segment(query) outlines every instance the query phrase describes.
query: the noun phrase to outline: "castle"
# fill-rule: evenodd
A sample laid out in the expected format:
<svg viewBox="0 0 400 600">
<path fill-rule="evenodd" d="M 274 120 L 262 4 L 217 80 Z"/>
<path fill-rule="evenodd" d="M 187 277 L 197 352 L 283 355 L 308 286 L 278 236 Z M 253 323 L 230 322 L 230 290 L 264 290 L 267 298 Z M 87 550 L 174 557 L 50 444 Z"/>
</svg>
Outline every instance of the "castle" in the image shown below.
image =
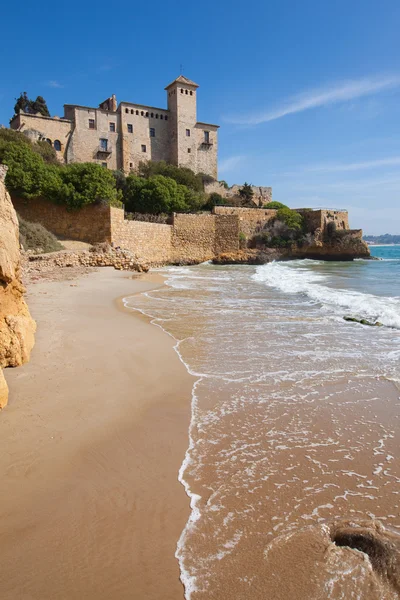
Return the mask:
<svg viewBox="0 0 400 600">
<path fill-rule="evenodd" d="M 113 170 L 120 170 L 126 173 L 136 169 L 141 161 L 166 161 L 173 164 L 190 168 L 196 173 L 204 173 L 216 180 L 218 176 L 217 158 L 218 146 L 218 125 L 197 122 L 197 94 L 198 84 L 181 75 L 165 88 L 167 95 L 167 109 L 151 107 L 129 102 L 117 102 L 115 94 L 103 102 L 97 108 L 75 105 L 64 105 L 64 117 L 49 117 L 21 112 L 13 117 L 9 124 L 12 129 L 24 132 L 29 138 L 45 140 L 53 146 L 60 161 L 65 163 L 80 162 L 93 162 Z"/>
</svg>

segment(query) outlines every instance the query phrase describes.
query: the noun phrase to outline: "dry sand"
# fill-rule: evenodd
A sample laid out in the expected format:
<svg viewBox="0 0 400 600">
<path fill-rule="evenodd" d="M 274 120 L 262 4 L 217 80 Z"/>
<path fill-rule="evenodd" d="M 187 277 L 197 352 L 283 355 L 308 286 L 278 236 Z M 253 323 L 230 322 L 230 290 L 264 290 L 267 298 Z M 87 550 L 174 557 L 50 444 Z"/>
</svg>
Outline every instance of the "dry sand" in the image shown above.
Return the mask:
<svg viewBox="0 0 400 600">
<path fill-rule="evenodd" d="M 122 308 L 120 297 L 160 286 L 160 280 L 150 275 L 131 279 L 130 275 L 106 268 L 73 281 L 36 283 L 30 285 L 27 298 L 31 312 L 38 324 L 36 343 L 29 365 L 5 372 L 10 389 L 10 404 L 0 415 L 0 476 L 2 484 L 0 534 L 0 600 L 142 600 L 177 600 L 183 598 L 177 561 L 174 556 L 177 541 L 189 514 L 188 498 L 176 477 L 187 446 L 192 380 L 174 352 L 171 339 L 143 318 Z"/>
</svg>

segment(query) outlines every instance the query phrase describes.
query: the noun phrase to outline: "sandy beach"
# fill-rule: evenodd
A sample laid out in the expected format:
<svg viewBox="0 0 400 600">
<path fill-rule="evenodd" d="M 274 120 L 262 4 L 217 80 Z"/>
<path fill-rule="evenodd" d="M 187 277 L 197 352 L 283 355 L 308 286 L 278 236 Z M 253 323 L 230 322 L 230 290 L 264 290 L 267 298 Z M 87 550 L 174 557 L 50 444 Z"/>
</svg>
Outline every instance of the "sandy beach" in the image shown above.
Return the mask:
<svg viewBox="0 0 400 600">
<path fill-rule="evenodd" d="M 2 600 L 42 600 L 183 599 L 178 564 L 174 556 L 177 541 L 188 517 L 189 502 L 177 477 L 187 446 L 192 380 L 173 349 L 172 339 L 135 312 L 123 308 L 121 297 L 161 286 L 161 278 L 151 274 L 134 278 L 129 274 L 106 268 L 71 281 L 39 282 L 28 286 L 27 303 L 38 325 L 35 346 L 29 363 L 18 369 L 7 369 L 5 373 L 10 389 L 10 404 L 0 413 L 0 475 L 2 483 L 0 538 L 1 571 L 0 584 Z"/>
</svg>

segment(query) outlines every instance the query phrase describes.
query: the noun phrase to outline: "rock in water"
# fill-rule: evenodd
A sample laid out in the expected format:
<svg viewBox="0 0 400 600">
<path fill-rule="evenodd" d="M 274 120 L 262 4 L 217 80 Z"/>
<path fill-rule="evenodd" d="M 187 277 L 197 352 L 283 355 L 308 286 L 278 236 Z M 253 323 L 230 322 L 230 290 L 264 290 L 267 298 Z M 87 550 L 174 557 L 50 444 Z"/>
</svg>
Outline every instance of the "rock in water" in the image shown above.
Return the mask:
<svg viewBox="0 0 400 600">
<path fill-rule="evenodd" d="M 20 279 L 20 257 L 18 220 L 9 195 L 4 184 L 6 169 L 0 164 L 0 409 L 7 405 L 8 395 L 8 388 L 1 369 L 7 367 L 13 367 L 18 366 L 29 360 L 30 352 L 34 343 L 34 336 L 36 325 L 30 314 L 27 306 L 23 298 L 24 289 Z"/>
</svg>

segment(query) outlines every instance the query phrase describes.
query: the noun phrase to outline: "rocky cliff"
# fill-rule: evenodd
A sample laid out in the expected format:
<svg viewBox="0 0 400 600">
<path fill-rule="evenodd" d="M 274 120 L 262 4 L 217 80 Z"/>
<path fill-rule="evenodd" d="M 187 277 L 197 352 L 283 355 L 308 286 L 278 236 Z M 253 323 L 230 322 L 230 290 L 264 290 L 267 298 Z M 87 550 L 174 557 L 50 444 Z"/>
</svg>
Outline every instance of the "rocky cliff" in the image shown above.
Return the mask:
<svg viewBox="0 0 400 600">
<path fill-rule="evenodd" d="M 28 360 L 34 341 L 35 323 L 30 314 L 27 306 L 23 298 L 24 289 L 20 279 L 20 257 L 18 220 L 9 195 L 4 184 L 5 168 L 0 164 L 0 409 L 6 405 L 8 398 L 8 388 L 1 368 L 19 366 Z"/>
<path fill-rule="evenodd" d="M 332 261 L 350 261 L 356 259 L 371 259 L 369 248 L 362 238 L 362 230 L 344 230 L 337 233 L 329 239 L 324 238 L 321 230 L 317 230 L 312 237 L 309 242 L 300 244 L 293 243 L 290 247 L 278 248 L 269 248 L 261 244 L 254 248 L 246 248 L 236 252 L 221 254 L 212 261 L 216 264 L 262 264 L 276 260 L 313 259 Z"/>
</svg>

